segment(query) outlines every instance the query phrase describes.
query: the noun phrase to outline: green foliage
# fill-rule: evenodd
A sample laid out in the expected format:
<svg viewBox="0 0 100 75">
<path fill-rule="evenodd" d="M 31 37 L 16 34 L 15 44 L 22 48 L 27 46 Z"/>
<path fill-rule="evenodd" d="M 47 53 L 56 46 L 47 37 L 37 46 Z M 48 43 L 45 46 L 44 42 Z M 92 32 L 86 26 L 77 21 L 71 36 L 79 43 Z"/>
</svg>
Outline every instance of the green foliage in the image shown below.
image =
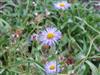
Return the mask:
<svg viewBox="0 0 100 75">
<path fill-rule="evenodd" d="M 33 3 L 32 4 L 33 0 L 1 0 L 0 11 L 0 75 L 45 75 L 45 70 L 44 66 L 47 61 L 55 60 L 59 61 L 59 57 L 62 56 L 66 58 L 61 62 L 62 66 L 64 63 L 64 71 L 59 74 L 67 74 L 71 75 L 73 73 L 76 75 L 100 75 L 100 14 L 94 8 L 92 3 L 94 2 L 90 1 L 90 2 L 84 4 L 76 0 L 72 4 L 70 8 L 66 10 L 55 10 L 52 4 L 58 0 L 35 0 L 36 4 L 36 7 Z M 29 37 L 30 38 L 32 34 L 37 34 L 45 27 L 49 26 L 52 25 L 58 28 L 62 33 L 62 39 L 57 43 L 56 47 L 47 48 L 43 48 L 39 42 L 35 40 L 34 41 L 30 41 Z M 74 63 L 69 65 L 64 61 L 66 61 L 68 57 L 72 57 L 74 59 Z M 50 13 L 50 15 L 45 14 L 47 9 Z M 18 32 L 19 37 L 13 37 L 14 34 L 15 36 Z M 38 13 L 37 15 L 35 14 Z"/>
</svg>

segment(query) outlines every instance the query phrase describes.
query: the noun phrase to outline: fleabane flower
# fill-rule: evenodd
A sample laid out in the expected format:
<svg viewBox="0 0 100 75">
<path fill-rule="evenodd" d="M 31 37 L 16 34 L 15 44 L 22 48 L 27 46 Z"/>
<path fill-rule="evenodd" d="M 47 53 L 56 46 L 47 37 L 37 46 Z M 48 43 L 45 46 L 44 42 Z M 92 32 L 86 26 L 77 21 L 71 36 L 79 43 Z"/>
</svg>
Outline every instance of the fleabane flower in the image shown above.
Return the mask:
<svg viewBox="0 0 100 75">
<path fill-rule="evenodd" d="M 72 5 L 66 1 L 60 1 L 55 3 L 54 2 L 54 7 L 55 9 L 59 9 L 63 10 L 67 9 Z"/>
<path fill-rule="evenodd" d="M 59 72 L 61 72 L 61 69 L 59 63 L 58 65 L 56 61 L 49 61 L 51 62 L 47 62 L 44 67 L 45 67 L 45 72 L 48 74 L 53 74 Z"/>
<path fill-rule="evenodd" d="M 55 42 L 56 44 L 58 40 L 61 39 L 62 35 L 61 33 L 57 28 L 53 27 L 46 27 L 48 28 L 44 28 L 46 29 L 42 31 L 41 32 L 39 35 L 39 40 L 42 44 L 43 45 L 54 46 L 55 44 Z"/>
</svg>

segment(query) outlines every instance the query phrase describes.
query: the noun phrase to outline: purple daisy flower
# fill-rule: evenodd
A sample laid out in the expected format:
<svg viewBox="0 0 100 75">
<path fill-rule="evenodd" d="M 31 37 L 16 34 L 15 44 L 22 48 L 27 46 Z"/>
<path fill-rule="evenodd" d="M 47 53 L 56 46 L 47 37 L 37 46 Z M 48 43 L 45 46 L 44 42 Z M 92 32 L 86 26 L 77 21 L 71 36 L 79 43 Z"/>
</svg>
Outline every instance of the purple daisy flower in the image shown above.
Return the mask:
<svg viewBox="0 0 100 75">
<path fill-rule="evenodd" d="M 42 31 L 39 35 L 39 40 L 42 44 L 43 45 L 54 46 L 56 42 L 60 39 L 61 39 L 62 34 L 61 33 L 58 29 L 57 31 L 57 28 L 53 27 L 47 27 L 46 29 Z"/>
<path fill-rule="evenodd" d="M 54 7 L 57 9 L 62 9 L 63 10 L 67 9 L 72 5 L 66 1 L 60 1 L 55 3 L 54 2 Z"/>
<path fill-rule="evenodd" d="M 47 62 L 45 65 L 45 70 L 47 74 L 53 74 L 57 72 L 59 72 L 57 73 L 61 72 L 61 69 L 59 63 L 58 65 L 56 61 L 49 61 L 51 62 Z"/>
</svg>

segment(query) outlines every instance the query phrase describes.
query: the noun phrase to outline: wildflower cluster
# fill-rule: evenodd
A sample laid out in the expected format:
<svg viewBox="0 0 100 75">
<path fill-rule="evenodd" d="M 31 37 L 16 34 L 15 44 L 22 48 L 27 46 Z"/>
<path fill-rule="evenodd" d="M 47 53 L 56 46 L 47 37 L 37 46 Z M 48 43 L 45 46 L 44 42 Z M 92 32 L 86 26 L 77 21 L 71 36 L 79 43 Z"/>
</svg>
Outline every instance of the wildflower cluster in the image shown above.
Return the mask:
<svg viewBox="0 0 100 75">
<path fill-rule="evenodd" d="M 99 68 L 100 61 L 100 23 L 99 4 L 99 0 L 87 2 L 90 0 L 37 0 L 1 0 L 0 3 L 0 75 L 100 75 L 100 71 L 99 73 L 100 67 Z"/>
</svg>

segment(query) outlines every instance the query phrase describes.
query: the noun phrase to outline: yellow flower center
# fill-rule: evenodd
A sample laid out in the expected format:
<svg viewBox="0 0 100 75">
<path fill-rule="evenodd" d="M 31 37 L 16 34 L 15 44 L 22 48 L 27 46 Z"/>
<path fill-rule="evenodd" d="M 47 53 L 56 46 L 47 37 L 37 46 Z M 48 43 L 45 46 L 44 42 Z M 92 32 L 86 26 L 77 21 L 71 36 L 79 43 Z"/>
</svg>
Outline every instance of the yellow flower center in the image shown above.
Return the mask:
<svg viewBox="0 0 100 75">
<path fill-rule="evenodd" d="M 50 70 L 54 70 L 56 68 L 55 65 L 51 65 L 50 68 Z"/>
<path fill-rule="evenodd" d="M 58 4 L 62 7 L 64 7 L 66 5 L 63 3 Z"/>
<path fill-rule="evenodd" d="M 52 33 L 48 33 L 47 36 L 48 39 L 50 39 L 54 38 L 55 35 Z"/>
</svg>

